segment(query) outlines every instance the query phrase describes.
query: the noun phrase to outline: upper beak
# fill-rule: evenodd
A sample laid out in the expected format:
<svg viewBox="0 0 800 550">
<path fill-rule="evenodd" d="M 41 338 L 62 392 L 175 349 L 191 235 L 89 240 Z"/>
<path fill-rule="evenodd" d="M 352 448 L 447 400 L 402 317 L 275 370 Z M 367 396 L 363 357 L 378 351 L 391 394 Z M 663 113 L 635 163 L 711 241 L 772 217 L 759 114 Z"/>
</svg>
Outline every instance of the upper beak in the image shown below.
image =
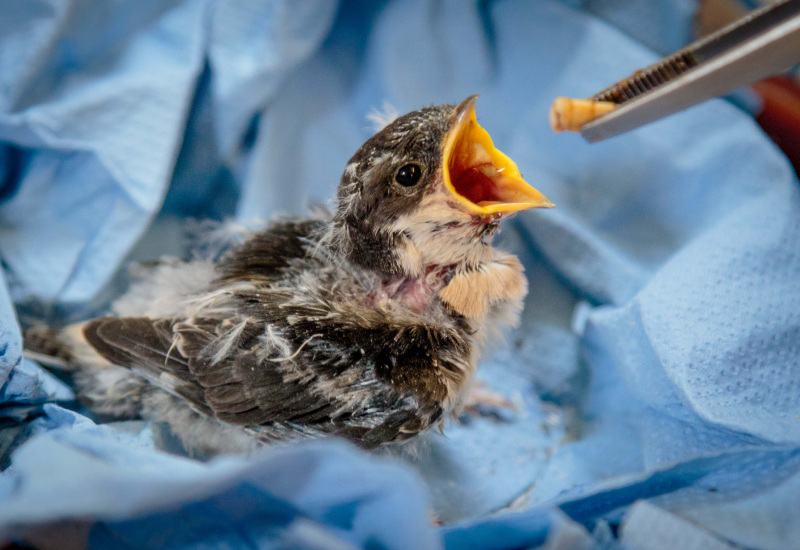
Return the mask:
<svg viewBox="0 0 800 550">
<path fill-rule="evenodd" d="M 469 212 L 482 215 L 505 214 L 527 209 L 540 207 L 549 208 L 555 205 L 523 179 L 515 163 L 507 156 L 495 147 L 489 134 L 477 123 L 474 106 L 478 96 L 473 95 L 460 103 L 453 111 L 454 122 L 444 141 L 443 152 L 443 175 L 446 188 Z"/>
</svg>

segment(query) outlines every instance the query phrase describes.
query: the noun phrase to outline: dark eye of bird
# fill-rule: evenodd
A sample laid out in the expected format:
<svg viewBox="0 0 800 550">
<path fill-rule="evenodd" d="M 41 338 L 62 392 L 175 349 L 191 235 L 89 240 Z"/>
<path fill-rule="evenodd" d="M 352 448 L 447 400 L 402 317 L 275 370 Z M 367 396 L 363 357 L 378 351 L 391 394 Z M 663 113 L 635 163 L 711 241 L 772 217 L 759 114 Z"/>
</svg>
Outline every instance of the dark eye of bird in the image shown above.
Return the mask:
<svg viewBox="0 0 800 550">
<path fill-rule="evenodd" d="M 420 180 L 422 173 L 421 168 L 415 164 L 406 164 L 400 168 L 395 176 L 395 181 L 399 184 L 405 187 L 410 187 L 416 185 Z"/>
</svg>

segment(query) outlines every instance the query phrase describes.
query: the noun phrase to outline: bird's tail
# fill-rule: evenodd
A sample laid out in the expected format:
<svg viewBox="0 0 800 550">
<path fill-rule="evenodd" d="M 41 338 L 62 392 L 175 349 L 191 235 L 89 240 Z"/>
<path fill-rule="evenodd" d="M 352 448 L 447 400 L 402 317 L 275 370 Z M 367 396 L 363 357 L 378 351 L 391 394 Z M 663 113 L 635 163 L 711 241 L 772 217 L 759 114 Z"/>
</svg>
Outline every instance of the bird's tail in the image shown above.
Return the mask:
<svg viewBox="0 0 800 550">
<path fill-rule="evenodd" d="M 61 337 L 62 329 L 52 327 L 42 324 L 36 324 L 23 332 L 23 354 L 26 358 L 31 359 L 48 368 L 71 371 L 75 369 L 74 358 L 70 344 Z"/>
<path fill-rule="evenodd" d="M 113 365 L 96 351 L 87 341 L 84 335 L 85 321 L 60 328 L 56 328 L 42 324 L 37 324 L 23 332 L 24 356 L 37 362 L 48 369 L 72 373 L 70 381 L 81 401 L 88 405 L 96 414 L 121 419 L 137 418 L 141 412 L 143 398 L 147 390 L 147 382 L 127 369 Z"/>
<path fill-rule="evenodd" d="M 111 365 L 88 344 L 83 334 L 84 323 L 77 323 L 63 328 L 56 328 L 42 324 L 37 324 L 24 331 L 23 338 L 24 356 L 37 362 L 48 368 L 69 371 L 75 371 L 82 367 L 101 366 L 107 366 Z"/>
</svg>

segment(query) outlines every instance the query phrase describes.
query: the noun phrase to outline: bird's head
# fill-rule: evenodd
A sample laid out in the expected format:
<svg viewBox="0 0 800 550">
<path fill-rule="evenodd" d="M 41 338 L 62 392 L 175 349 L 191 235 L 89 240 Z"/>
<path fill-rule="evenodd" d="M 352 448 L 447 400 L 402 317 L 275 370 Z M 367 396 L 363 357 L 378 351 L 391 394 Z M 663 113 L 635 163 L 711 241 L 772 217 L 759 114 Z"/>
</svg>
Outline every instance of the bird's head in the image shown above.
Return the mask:
<svg viewBox="0 0 800 550">
<path fill-rule="evenodd" d="M 334 221 L 335 241 L 352 262 L 387 274 L 416 277 L 437 266 L 477 265 L 487 253 L 490 238 L 502 218 L 524 209 L 554 206 L 547 198 L 524 181 L 515 163 L 494 146 L 489 134 L 477 123 L 474 107 L 477 96 L 471 96 L 456 106 L 444 105 L 424 108 L 399 117 L 367 141 L 350 160 L 344 172 L 338 193 L 338 206 Z"/>
</svg>

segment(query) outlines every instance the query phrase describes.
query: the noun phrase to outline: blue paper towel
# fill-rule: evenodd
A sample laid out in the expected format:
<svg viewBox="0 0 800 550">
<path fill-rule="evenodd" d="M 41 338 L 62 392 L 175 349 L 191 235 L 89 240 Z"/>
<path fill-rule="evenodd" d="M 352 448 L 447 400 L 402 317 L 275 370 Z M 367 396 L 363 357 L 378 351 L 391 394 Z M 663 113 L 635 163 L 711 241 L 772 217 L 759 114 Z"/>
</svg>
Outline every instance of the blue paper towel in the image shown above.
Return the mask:
<svg viewBox="0 0 800 550">
<path fill-rule="evenodd" d="M 325 2 L 118 2 L 65 1 L 8 3 L 0 22 L 0 248 L 10 293 L 0 295 L 1 453 L 17 448 L 0 480 L 0 532 L 4 537 L 63 518 L 87 520 L 83 535 L 92 547 L 356 547 L 510 547 L 568 544 L 616 545 L 614 529 L 635 501 L 646 498 L 665 517 L 691 522 L 699 535 L 754 548 L 791 548 L 797 539 L 800 330 L 800 205 L 796 178 L 782 156 L 749 118 L 722 101 L 713 101 L 619 138 L 590 146 L 574 135 L 552 135 L 546 113 L 555 95 L 586 96 L 658 57 L 622 31 L 645 33 L 651 46 L 667 51 L 686 36 L 693 3 L 397 0 Z M 145 234 L 140 250 L 167 251 L 163 228 L 177 229 L 174 217 L 238 215 L 240 222 L 281 212 L 303 214 L 307 203 L 331 198 L 346 160 L 372 132 L 366 116 L 387 101 L 401 112 L 432 103 L 455 102 L 479 92 L 478 117 L 497 143 L 559 208 L 522 214 L 504 226 L 500 240 L 524 262 L 531 285 L 521 326 L 479 370 L 482 379 L 518 404 L 518 415 L 471 417 L 427 442 L 416 456 L 378 459 L 331 442 L 267 451 L 250 459 L 225 459 L 207 464 L 157 453 L 158 430 L 131 424 L 100 426 L 73 412 L 42 402 L 71 399 L 68 388 L 20 356 L 19 330 L 10 302 L 38 298 L 68 310 L 96 297 L 166 200 L 156 225 Z M 435 531 L 428 513 L 431 508 L 450 526 Z M 634 533 L 642 514 L 629 517 Z"/>
<path fill-rule="evenodd" d="M 426 524 L 428 516 L 420 484 L 414 476 L 397 465 L 372 459 L 342 444 L 308 445 L 261 454 L 249 460 L 231 457 L 206 464 L 154 452 L 148 444 L 148 433 L 129 434 L 97 425 L 73 413 L 47 404 L 44 417 L 35 421 L 45 433 L 16 452 L 10 475 L 28 481 L 9 490 L 10 477 L 7 472 L 0 493 L 11 490 L 14 498 L 6 498 L 0 506 L 6 536 L 12 524 L 89 517 L 103 521 L 88 534 L 92 548 L 215 548 L 252 548 L 256 540 L 260 547 L 282 546 L 309 547 L 317 540 L 316 547 L 362 547 L 372 545 L 384 548 L 438 548 L 438 540 Z"/>
</svg>

